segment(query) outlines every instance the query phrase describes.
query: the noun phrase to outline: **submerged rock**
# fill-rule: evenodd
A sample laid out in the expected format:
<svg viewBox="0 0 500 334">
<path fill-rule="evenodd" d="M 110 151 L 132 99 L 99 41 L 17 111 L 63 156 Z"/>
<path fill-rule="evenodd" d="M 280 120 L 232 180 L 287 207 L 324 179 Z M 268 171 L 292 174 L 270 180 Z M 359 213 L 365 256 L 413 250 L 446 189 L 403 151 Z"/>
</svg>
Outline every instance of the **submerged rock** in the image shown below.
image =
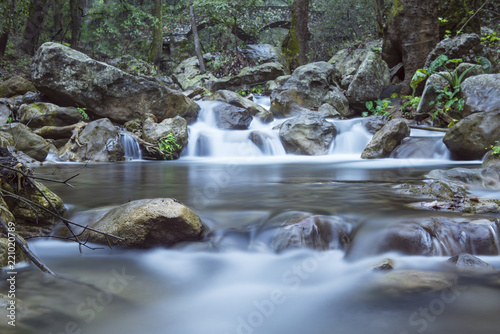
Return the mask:
<svg viewBox="0 0 500 334">
<path fill-rule="evenodd" d="M 98 115 L 122 124 L 134 118 L 138 118 L 147 113 L 152 113 L 160 120 L 173 117 L 178 115 L 187 118 L 196 118 L 199 109 L 198 105 L 178 91 L 172 90 L 157 82 L 140 77 L 131 75 L 113 66 L 94 60 L 82 53 L 60 44 L 49 42 L 43 44 L 34 55 L 31 67 L 32 76 L 37 89 L 59 105 L 68 105 L 84 107 Z"/>
<path fill-rule="evenodd" d="M 105 215 L 88 226 L 103 232 L 110 233 L 123 239 L 109 238 L 111 245 L 130 248 L 148 248 L 160 246 L 168 247 L 183 241 L 194 241 L 202 239 L 206 231 L 206 228 L 198 215 L 175 199 L 167 198 L 158 198 L 133 201 L 109 210 Z M 88 237 L 89 241 L 102 244 L 108 244 L 108 240 L 103 235 L 85 230 L 82 241 Z"/>
<path fill-rule="evenodd" d="M 287 153 L 310 155 L 319 155 L 326 154 L 331 144 L 337 133 L 337 131 L 334 124 L 327 121 L 321 117 L 308 114 L 290 119 L 286 121 L 281 125 L 279 135 L 282 143 Z"/>
<path fill-rule="evenodd" d="M 452 264 L 455 270 L 462 274 L 499 274 L 500 271 L 496 269 L 488 263 L 471 254 L 463 253 L 449 258 L 447 262 L 450 264 Z"/>
<path fill-rule="evenodd" d="M 326 250 L 330 249 L 343 250 L 351 243 L 351 234 L 353 230 L 353 226 L 349 223 L 337 217 L 317 215 L 297 215 L 290 218 L 279 227 L 271 242 L 271 247 L 277 251 L 294 248 L 310 248 L 318 250 Z"/>
<path fill-rule="evenodd" d="M 378 278 L 372 288 L 375 291 L 384 295 L 392 297 L 403 297 L 415 294 L 430 294 L 454 288 L 457 276 L 455 274 L 442 272 L 413 270 L 391 270 Z"/>
<path fill-rule="evenodd" d="M 463 253 L 467 253 L 479 255 L 497 255 L 499 251 L 498 246 L 498 232 L 499 224 L 497 220 L 493 218 L 462 218 L 440 217 L 432 217 L 428 218 L 408 220 L 389 227 L 379 232 L 377 235 L 374 247 L 377 253 L 382 253 L 392 251 L 397 251 L 405 254 L 414 255 L 441 255 L 453 256 Z"/>
</svg>

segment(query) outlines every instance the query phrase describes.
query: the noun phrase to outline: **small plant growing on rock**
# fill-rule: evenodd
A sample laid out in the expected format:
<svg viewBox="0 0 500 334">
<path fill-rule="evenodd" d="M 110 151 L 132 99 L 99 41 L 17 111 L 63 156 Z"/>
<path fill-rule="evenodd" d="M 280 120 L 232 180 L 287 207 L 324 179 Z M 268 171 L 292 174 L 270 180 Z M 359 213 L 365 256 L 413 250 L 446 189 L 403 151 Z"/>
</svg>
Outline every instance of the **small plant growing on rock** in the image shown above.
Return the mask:
<svg viewBox="0 0 500 334">
<path fill-rule="evenodd" d="M 85 121 L 89 121 L 89 117 L 87 113 L 86 112 L 86 108 L 77 107 L 76 110 L 77 108 L 77 110 L 82 116 Z"/>
<path fill-rule="evenodd" d="M 387 116 L 391 117 L 391 115 L 388 109 L 390 109 L 394 106 L 390 105 L 391 102 L 390 99 L 385 98 L 387 99 L 380 99 L 373 101 L 369 101 L 365 103 L 365 105 L 369 112 L 370 112 L 375 116 Z M 361 116 L 366 117 L 370 114 L 367 112 L 363 112 Z"/>
<path fill-rule="evenodd" d="M 158 140 L 158 147 L 161 152 L 162 150 L 164 160 L 166 160 L 173 159 L 176 151 L 181 149 L 183 147 L 182 146 L 178 144 L 176 139 L 172 132 L 168 134 L 169 135 L 163 137 Z"/>
<path fill-rule="evenodd" d="M 490 149 L 492 150 L 492 154 L 498 157 L 500 157 L 500 144 L 498 144 L 498 141 L 495 141 L 496 145 L 490 145 Z M 487 147 L 486 149 L 488 149 Z"/>
</svg>

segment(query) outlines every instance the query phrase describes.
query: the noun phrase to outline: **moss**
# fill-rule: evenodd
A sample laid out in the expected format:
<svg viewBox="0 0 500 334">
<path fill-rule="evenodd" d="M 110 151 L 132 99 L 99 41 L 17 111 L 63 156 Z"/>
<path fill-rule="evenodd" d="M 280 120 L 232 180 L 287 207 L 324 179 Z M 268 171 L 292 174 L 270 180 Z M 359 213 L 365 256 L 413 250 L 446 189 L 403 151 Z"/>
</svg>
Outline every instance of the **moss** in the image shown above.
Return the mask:
<svg viewBox="0 0 500 334">
<path fill-rule="evenodd" d="M 404 9 L 404 7 L 401 2 L 401 0 L 394 0 L 393 5 L 391 9 L 391 16 L 394 17 L 398 16 L 400 12 Z"/>
</svg>

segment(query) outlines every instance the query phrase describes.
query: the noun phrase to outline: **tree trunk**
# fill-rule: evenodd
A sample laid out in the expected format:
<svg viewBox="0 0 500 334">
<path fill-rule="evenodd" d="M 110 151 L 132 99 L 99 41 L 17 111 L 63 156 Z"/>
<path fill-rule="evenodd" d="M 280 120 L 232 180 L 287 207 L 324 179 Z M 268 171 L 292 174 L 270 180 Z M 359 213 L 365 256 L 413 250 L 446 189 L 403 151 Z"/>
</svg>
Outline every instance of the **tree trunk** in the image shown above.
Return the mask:
<svg viewBox="0 0 500 334">
<path fill-rule="evenodd" d="M 82 0 L 70 0 L 70 4 L 71 26 L 71 40 L 70 45 L 72 49 L 77 49 L 80 37 L 81 19 L 82 18 L 83 6 Z"/>
<path fill-rule="evenodd" d="M 291 27 L 288 34 L 283 43 L 283 52 L 290 62 L 290 67 L 294 68 L 307 63 L 308 39 L 308 33 L 309 0 L 294 0 L 292 8 L 292 12 Z"/>
<path fill-rule="evenodd" d="M 205 65 L 205 64 L 201 50 L 201 46 L 197 27 L 197 22 L 193 6 L 193 0 L 189 0 L 189 8 L 192 30 L 194 39 L 195 49 L 199 64 L 201 74 L 204 74 L 206 70 Z"/>
<path fill-rule="evenodd" d="M 24 32 L 23 33 L 23 40 L 20 45 L 20 49 L 30 55 L 34 54 L 39 42 L 39 38 L 41 33 L 43 20 L 45 15 L 45 4 L 49 1 L 45 0 L 31 0 L 29 7 L 29 11 Z"/>
<path fill-rule="evenodd" d="M 5 17 L 6 18 L 3 23 L 1 29 L 2 27 L 3 32 L 0 36 L 0 57 L 3 57 L 5 53 L 10 33 L 12 26 L 12 22 L 13 16 L 15 12 L 16 0 L 11 0 L 7 11 Z"/>
<path fill-rule="evenodd" d="M 151 45 L 150 52 L 148 60 L 159 68 L 162 56 L 163 40 L 162 28 L 163 24 L 162 13 L 162 0 L 155 0 L 154 4 L 153 15 L 155 18 L 155 24 L 153 30 L 153 40 Z"/>
<path fill-rule="evenodd" d="M 402 0 L 395 1 L 392 7 L 387 29 L 384 35 L 382 53 L 383 58 L 391 68 L 399 63 L 403 63 L 404 73 L 404 79 L 402 84 L 401 94 L 409 94 L 411 90 L 410 85 L 411 79 L 417 69 L 423 68 L 428 55 L 439 41 L 439 25 L 438 14 L 439 0 L 429 0 L 425 1 L 417 0 Z"/>
<path fill-rule="evenodd" d="M 376 17 L 378 28 L 377 30 L 378 32 L 379 37 L 383 37 L 383 34 L 385 22 L 384 18 L 385 4 L 384 0 L 373 0 L 374 4 L 374 9 Z"/>
</svg>

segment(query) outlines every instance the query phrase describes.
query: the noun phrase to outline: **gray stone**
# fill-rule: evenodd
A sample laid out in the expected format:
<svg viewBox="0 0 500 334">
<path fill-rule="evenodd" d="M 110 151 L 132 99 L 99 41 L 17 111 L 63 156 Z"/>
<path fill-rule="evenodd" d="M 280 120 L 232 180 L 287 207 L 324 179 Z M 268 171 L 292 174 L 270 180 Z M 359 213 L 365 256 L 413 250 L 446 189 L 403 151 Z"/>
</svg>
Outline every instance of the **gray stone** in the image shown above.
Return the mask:
<svg viewBox="0 0 500 334">
<path fill-rule="evenodd" d="M 34 159 L 40 161 L 44 161 L 49 151 L 49 143 L 45 139 L 40 136 L 35 134 L 26 125 L 19 123 L 13 123 L 0 126 L 0 132 L 5 132 L 9 134 L 14 138 L 15 148 L 23 152 Z"/>
<path fill-rule="evenodd" d="M 158 124 L 151 122 L 145 122 L 143 126 L 142 133 L 142 138 L 146 141 L 155 145 L 158 143 L 160 139 L 172 133 L 174 137 L 177 144 L 180 145 L 180 148 L 176 148 L 173 153 L 174 156 L 178 156 L 182 151 L 188 142 L 188 130 L 187 121 L 179 116 L 174 117 L 176 118 L 167 119 Z"/>
<path fill-rule="evenodd" d="M 18 117 L 20 122 L 34 129 L 46 126 L 60 127 L 74 124 L 84 120 L 83 114 L 75 108 L 71 107 L 67 108 L 48 103 L 39 102 L 39 103 L 30 104 L 21 106 L 18 112 Z"/>
<path fill-rule="evenodd" d="M 257 117 L 262 121 L 267 123 L 273 121 L 274 119 L 273 115 L 267 110 L 263 107 L 246 98 L 241 96 L 233 91 L 225 90 L 221 90 L 216 92 L 206 100 L 214 101 L 218 101 L 222 102 L 238 107 L 246 109 L 251 115 Z"/>
<path fill-rule="evenodd" d="M 308 114 L 287 120 L 281 125 L 279 135 L 282 143 L 287 153 L 307 155 L 319 155 L 326 154 L 337 132 L 335 126 L 321 117 Z"/>
<path fill-rule="evenodd" d="M 23 95 L 28 92 L 36 91 L 34 85 L 28 80 L 20 76 L 15 76 L 11 78 L 0 83 L 0 98 L 6 97 L 10 97 L 18 95 Z"/>
<path fill-rule="evenodd" d="M 461 86 L 461 92 L 465 102 L 464 109 L 464 116 L 474 113 L 483 112 L 489 113 L 492 112 L 500 112 L 500 74 L 484 74 L 471 77 L 464 80 Z"/>
<path fill-rule="evenodd" d="M 346 93 L 347 101 L 348 99 L 350 107 L 359 110 L 364 110 L 366 102 L 378 99 L 385 88 L 389 86 L 390 82 L 389 68 L 379 55 L 370 51 L 356 73 Z"/>
<path fill-rule="evenodd" d="M 370 142 L 363 151 L 361 155 L 362 159 L 372 159 L 388 157 L 391 153 L 401 142 L 404 138 L 410 135 L 410 129 L 406 122 L 400 119 L 392 120 L 376 133 Z"/>
<path fill-rule="evenodd" d="M 59 159 L 62 161 L 77 161 L 82 162 L 89 161 L 99 161 L 103 162 L 114 161 L 120 161 L 124 160 L 124 150 L 122 146 L 117 128 L 113 125 L 109 119 L 105 118 L 88 123 L 88 125 L 75 136 L 63 147 L 59 151 Z"/>
<path fill-rule="evenodd" d="M 428 56 L 424 68 L 429 68 L 431 62 L 441 55 L 446 55 L 450 59 L 459 58 L 466 62 L 476 63 L 476 57 L 480 56 L 484 56 L 483 47 L 480 38 L 477 34 L 459 34 L 461 35 L 451 38 L 444 39 L 438 43 Z"/>
<path fill-rule="evenodd" d="M 500 110 L 493 112 L 484 112 L 472 114 L 464 118 L 455 124 L 446 134 L 443 141 L 454 157 L 463 160 L 475 160 L 482 159 L 491 145 L 495 145 L 495 142 L 500 139 Z"/>
<path fill-rule="evenodd" d="M 488 263 L 471 254 L 464 253 L 452 257 L 448 259 L 448 263 L 453 265 L 455 270 L 462 274 L 497 274 L 500 272 Z"/>
<path fill-rule="evenodd" d="M 202 239 L 206 231 L 206 228 L 198 215 L 175 199 L 167 198 L 158 198 L 154 199 L 146 199 L 129 202 L 110 210 L 99 219 L 88 226 L 124 239 L 109 238 L 111 245 L 130 248 L 148 248 L 160 246 L 168 247 L 183 241 L 194 241 Z M 82 239 L 97 243 L 107 245 L 109 241 L 103 235 L 87 231 L 82 235 Z"/>
<path fill-rule="evenodd" d="M 62 45 L 49 42 L 42 45 L 35 54 L 31 66 L 32 75 L 35 86 L 55 103 L 59 105 L 68 105 L 84 107 L 100 116 L 109 118 L 119 123 L 124 123 L 129 120 L 140 117 L 147 113 L 153 113 L 160 121 L 166 118 L 174 117 L 178 115 L 187 118 L 196 118 L 199 109 L 198 105 L 181 93 L 170 89 L 159 83 L 140 77 L 133 76 L 107 64 L 93 60 L 84 54 Z"/>
<path fill-rule="evenodd" d="M 246 109 L 238 107 L 226 103 L 222 103 L 216 106 L 213 110 L 215 114 L 216 118 L 216 124 L 218 128 L 223 129 L 243 130 L 248 128 L 252 120 L 252 116 Z"/>
</svg>

